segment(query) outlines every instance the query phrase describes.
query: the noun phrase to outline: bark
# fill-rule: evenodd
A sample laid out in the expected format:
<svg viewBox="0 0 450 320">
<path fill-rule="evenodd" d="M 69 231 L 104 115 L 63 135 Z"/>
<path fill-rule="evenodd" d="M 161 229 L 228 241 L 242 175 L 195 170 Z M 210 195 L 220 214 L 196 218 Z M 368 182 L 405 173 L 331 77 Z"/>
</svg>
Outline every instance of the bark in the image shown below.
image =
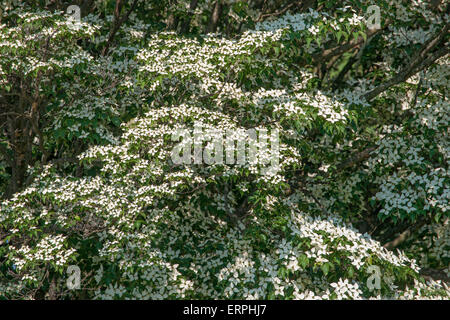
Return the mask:
<svg viewBox="0 0 450 320">
<path fill-rule="evenodd" d="M 426 223 L 425 222 L 424 220 L 413 225 L 405 230 L 401 233 L 394 239 L 384 244 L 384 247 L 391 250 L 397 247 L 409 239 L 412 234 Z"/>
<path fill-rule="evenodd" d="M 450 28 L 450 23 L 447 23 L 441 32 L 436 36 L 425 42 L 421 48 L 405 67 L 396 75 L 364 95 L 364 97 L 368 102 L 391 87 L 405 81 L 414 74 L 428 67 L 441 57 L 447 55 L 450 51 L 448 44 L 444 44 L 440 49 L 433 53 L 430 52 L 441 43 L 442 43 Z"/>
<path fill-rule="evenodd" d="M 122 0 L 116 0 L 116 4 L 114 14 L 114 20 L 112 28 L 110 31 L 107 42 L 102 52 L 103 56 L 107 55 L 110 48 L 114 40 L 116 34 L 119 30 L 123 23 L 127 21 L 131 13 L 135 8 L 137 4 L 137 0 L 134 0 L 129 10 L 123 15 L 120 14 L 124 4 L 123 4 Z"/>
<path fill-rule="evenodd" d="M 181 26 L 181 33 L 188 33 L 190 29 L 190 25 L 193 14 L 191 11 L 184 20 Z M 190 5 L 190 10 L 193 11 L 197 8 L 198 2 L 198 0 L 191 0 Z"/>
<path fill-rule="evenodd" d="M 217 31 L 218 24 L 220 17 L 222 9 L 222 5 L 220 0 L 219 0 L 215 2 L 213 10 L 210 17 L 209 23 L 207 28 L 206 33 L 212 33 Z"/>
</svg>

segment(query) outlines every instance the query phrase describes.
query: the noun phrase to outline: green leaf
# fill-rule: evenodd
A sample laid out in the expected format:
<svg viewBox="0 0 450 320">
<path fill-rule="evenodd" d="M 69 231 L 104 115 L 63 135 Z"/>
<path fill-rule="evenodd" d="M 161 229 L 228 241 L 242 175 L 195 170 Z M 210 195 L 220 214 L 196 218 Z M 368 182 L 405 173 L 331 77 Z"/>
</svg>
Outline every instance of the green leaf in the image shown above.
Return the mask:
<svg viewBox="0 0 450 320">
<path fill-rule="evenodd" d="M 367 34 L 363 31 L 358 32 L 360 33 L 364 40 L 365 41 L 367 41 Z"/>
<path fill-rule="evenodd" d="M 278 47 L 274 47 L 275 55 L 277 55 L 278 56 L 280 52 L 280 48 Z"/>
<path fill-rule="evenodd" d="M 303 254 L 301 255 L 300 255 L 298 259 L 299 263 L 302 267 L 302 268 L 306 268 L 309 264 L 309 260 L 307 256 Z"/>
<path fill-rule="evenodd" d="M 329 268 L 330 269 L 329 263 L 325 263 L 321 265 L 321 269 L 326 276 L 329 272 Z"/>
</svg>

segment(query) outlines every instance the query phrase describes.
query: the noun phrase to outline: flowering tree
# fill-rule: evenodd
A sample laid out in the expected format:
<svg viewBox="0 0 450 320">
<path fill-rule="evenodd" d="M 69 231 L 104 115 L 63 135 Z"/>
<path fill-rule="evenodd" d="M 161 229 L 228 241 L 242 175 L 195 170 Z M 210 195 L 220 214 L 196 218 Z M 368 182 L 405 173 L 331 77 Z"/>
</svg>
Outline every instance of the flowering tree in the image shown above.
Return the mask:
<svg viewBox="0 0 450 320">
<path fill-rule="evenodd" d="M 374 298 L 415 299 L 420 298 L 449 299 L 449 143 L 448 134 L 449 28 L 448 3 L 418 1 L 250 1 L 228 0 L 138 1 L 105 0 L 68 2 L 53 0 L 33 3 L 13 1 L 3 6 L 0 25 L 0 187 L 4 194 L 0 207 L 0 298 L 15 299 L 208 299 L 351 299 Z M 69 265 L 80 270 L 78 286 L 70 285 Z M 240 150 L 251 152 L 239 159 Z"/>
</svg>

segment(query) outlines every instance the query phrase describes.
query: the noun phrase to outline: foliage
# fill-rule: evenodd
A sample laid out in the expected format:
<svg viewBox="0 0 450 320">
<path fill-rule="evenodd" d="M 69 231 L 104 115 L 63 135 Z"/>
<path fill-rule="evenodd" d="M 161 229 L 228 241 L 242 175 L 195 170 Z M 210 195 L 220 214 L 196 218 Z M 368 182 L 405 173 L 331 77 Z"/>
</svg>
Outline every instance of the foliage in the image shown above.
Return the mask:
<svg viewBox="0 0 450 320">
<path fill-rule="evenodd" d="M 69 4 L 61 0 L 3 5 L 0 26 L 0 188 L 5 194 L 0 206 L 0 299 L 381 299 L 449 299 L 449 275 L 449 109 L 448 4 L 429 5 L 423 1 L 283 1 L 141 1 L 73 1 L 82 8 L 82 21 L 75 21 L 64 12 Z M 214 143 L 227 132 L 249 147 L 248 129 L 279 133 L 279 160 L 276 168 L 269 167 L 269 155 L 259 150 L 253 163 L 176 164 L 170 155 L 179 141 L 172 138 L 181 130 L 189 131 L 200 125 L 204 128 L 203 146 L 210 151 Z M 81 269 L 82 289 L 68 290 L 66 269 L 73 264 Z M 368 6 L 377 4 L 381 10 L 381 29 L 372 29 L 366 24 Z M 380 288 L 370 288 L 372 266 L 381 269 Z M 430 278 L 425 271 L 434 270 L 438 275 Z"/>
</svg>

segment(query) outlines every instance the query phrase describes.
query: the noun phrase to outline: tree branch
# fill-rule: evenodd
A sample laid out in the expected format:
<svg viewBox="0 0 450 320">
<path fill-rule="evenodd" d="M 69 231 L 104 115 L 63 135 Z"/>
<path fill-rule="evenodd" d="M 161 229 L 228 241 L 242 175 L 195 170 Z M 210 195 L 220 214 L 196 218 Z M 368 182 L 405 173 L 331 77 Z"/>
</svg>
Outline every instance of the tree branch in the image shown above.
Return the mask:
<svg viewBox="0 0 450 320">
<path fill-rule="evenodd" d="M 367 93 L 363 96 L 368 102 L 389 88 L 399 83 L 406 81 L 409 77 L 433 64 L 436 60 L 450 52 L 449 46 L 445 45 L 434 53 L 425 58 L 425 56 L 443 40 L 449 29 L 450 24 L 448 22 L 441 32 L 437 36 L 426 41 L 416 55 L 412 58 L 410 63 L 399 72 L 398 74 Z"/>
<path fill-rule="evenodd" d="M 122 0 L 116 0 L 116 5 L 114 15 L 114 22 L 106 44 L 102 52 L 102 56 L 105 56 L 107 54 L 116 34 L 122 25 L 129 17 L 131 13 L 135 8 L 137 4 L 137 0 L 134 0 L 130 8 L 127 12 L 127 13 L 122 16 L 120 16 L 120 12 L 123 6 Z"/>
</svg>

